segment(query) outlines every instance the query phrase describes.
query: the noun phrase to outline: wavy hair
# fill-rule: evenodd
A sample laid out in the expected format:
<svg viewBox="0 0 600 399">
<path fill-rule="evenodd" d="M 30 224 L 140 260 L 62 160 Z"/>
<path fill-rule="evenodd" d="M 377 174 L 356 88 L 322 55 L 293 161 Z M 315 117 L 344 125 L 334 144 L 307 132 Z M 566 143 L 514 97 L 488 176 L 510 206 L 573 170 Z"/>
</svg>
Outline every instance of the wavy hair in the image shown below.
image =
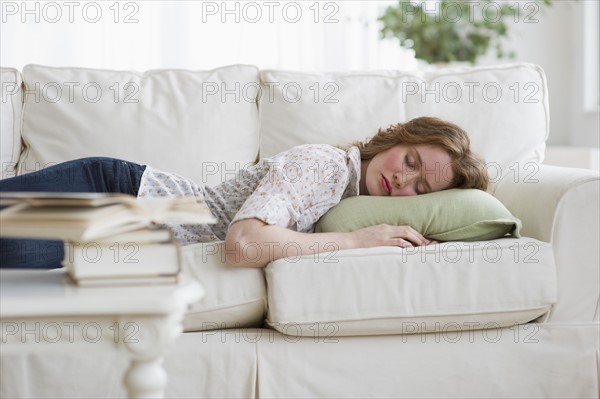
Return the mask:
<svg viewBox="0 0 600 399">
<path fill-rule="evenodd" d="M 449 153 L 452 159 L 452 168 L 454 177 L 449 188 L 472 188 L 486 191 L 489 184 L 489 178 L 485 169 L 485 161 L 470 150 L 470 140 L 467 133 L 461 128 L 455 124 L 435 117 L 418 117 L 403 123 L 394 124 L 386 129 L 379 129 L 375 135 L 366 141 L 358 141 L 350 144 L 359 148 L 362 160 L 369 160 L 379 153 L 387 150 L 399 144 L 410 145 L 417 145 L 421 144 L 439 146 Z"/>
</svg>

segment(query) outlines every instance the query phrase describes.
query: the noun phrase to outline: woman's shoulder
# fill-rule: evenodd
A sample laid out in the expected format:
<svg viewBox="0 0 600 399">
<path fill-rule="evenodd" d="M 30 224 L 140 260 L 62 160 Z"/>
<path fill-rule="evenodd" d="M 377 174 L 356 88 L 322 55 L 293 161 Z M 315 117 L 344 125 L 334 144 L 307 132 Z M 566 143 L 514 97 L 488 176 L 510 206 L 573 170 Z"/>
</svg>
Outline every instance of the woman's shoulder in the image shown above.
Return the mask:
<svg viewBox="0 0 600 399">
<path fill-rule="evenodd" d="M 328 144 L 302 144 L 293 147 L 279 154 L 284 155 L 299 156 L 311 158 L 328 158 L 333 159 L 346 157 L 347 151 L 341 148 Z"/>
<path fill-rule="evenodd" d="M 261 170 L 267 170 L 273 168 L 288 168 L 301 169 L 309 171 L 325 171 L 333 169 L 346 173 L 352 174 L 351 169 L 358 169 L 360 162 L 360 155 L 356 147 L 350 147 L 347 151 L 341 148 L 330 144 L 302 144 L 290 148 L 273 156 L 261 159 L 259 164 Z"/>
</svg>

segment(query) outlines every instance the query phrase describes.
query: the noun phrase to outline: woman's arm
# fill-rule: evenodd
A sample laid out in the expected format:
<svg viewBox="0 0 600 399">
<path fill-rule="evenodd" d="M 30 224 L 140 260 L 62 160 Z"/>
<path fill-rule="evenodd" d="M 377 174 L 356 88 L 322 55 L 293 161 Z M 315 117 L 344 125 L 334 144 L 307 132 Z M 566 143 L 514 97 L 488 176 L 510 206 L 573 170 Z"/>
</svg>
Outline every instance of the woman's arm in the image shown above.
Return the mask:
<svg viewBox="0 0 600 399">
<path fill-rule="evenodd" d="M 302 255 L 308 255 L 345 249 L 385 246 L 409 247 L 426 245 L 430 242 L 409 226 L 399 226 L 383 225 L 373 226 L 347 233 L 300 233 L 275 225 L 269 225 L 258 219 L 254 218 L 237 221 L 230 226 L 225 241 L 226 262 L 233 266 L 250 267 L 264 267 L 270 262 L 287 256 L 292 257 Z"/>
</svg>

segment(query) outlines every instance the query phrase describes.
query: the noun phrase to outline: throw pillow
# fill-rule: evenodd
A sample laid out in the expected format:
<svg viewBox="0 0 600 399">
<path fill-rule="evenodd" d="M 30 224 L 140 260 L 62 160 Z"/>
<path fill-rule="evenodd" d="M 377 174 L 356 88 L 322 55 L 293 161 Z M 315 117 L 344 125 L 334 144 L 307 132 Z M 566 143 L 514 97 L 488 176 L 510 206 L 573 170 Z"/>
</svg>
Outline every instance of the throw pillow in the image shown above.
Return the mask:
<svg viewBox="0 0 600 399">
<path fill-rule="evenodd" d="M 361 228 L 379 224 L 402 225 L 409 225 L 427 238 L 442 241 L 472 241 L 496 239 L 509 234 L 515 237 L 520 237 L 521 221 L 512 215 L 500 201 L 487 192 L 475 189 L 451 189 L 417 196 L 391 197 L 377 196 L 358 196 L 346 198 L 323 215 L 315 226 L 315 232 L 350 232 Z"/>
</svg>

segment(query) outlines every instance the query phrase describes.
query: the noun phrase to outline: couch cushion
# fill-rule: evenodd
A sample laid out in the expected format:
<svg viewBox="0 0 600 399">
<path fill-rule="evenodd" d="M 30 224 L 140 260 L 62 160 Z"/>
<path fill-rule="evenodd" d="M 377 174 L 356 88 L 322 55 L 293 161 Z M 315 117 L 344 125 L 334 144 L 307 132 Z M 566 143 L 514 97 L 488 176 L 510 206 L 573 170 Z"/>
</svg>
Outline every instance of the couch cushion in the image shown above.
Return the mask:
<svg viewBox="0 0 600 399">
<path fill-rule="evenodd" d="M 510 166 L 516 162 L 541 161 L 549 129 L 548 114 L 549 110 L 545 75 L 541 68 L 530 64 L 509 64 L 497 66 L 470 67 L 429 71 L 399 71 L 324 73 L 305 73 L 269 70 L 261 71 L 260 76 L 263 88 L 260 104 L 261 122 L 260 157 L 267 157 L 293 146 L 304 143 L 321 143 L 344 145 L 355 140 L 362 140 L 376 133 L 378 129 L 424 115 L 440 117 L 458 124 L 470 134 L 474 150 L 484 157 L 488 163 L 492 184 L 499 180 L 499 172 L 511 173 Z"/>
<path fill-rule="evenodd" d="M 399 226 L 406 225 L 410 226 L 427 238 L 442 241 L 475 241 L 499 238 L 509 234 L 515 237 L 520 237 L 521 221 L 510 213 L 502 203 L 490 194 L 478 189 L 452 189 L 416 196 L 400 196 L 396 197 L 374 196 L 357 196 L 346 198 L 320 218 L 315 227 L 315 232 L 350 232 L 366 227 L 381 224 L 386 224 Z"/>
<path fill-rule="evenodd" d="M 1 179 L 15 176 L 15 168 L 19 158 L 21 147 L 21 131 L 22 99 L 22 81 L 21 74 L 16 69 L 8 68 L 0 68 L 1 103 L 0 106 L 0 163 L 1 167 L 0 174 Z"/>
<path fill-rule="evenodd" d="M 144 72 L 118 71 L 77 68 L 57 68 L 29 65 L 24 68 L 23 75 L 28 92 L 25 99 L 23 134 L 26 149 L 20 160 L 19 173 L 25 173 L 67 160 L 88 156 L 109 156 L 151 165 L 159 169 L 180 174 L 201 183 L 219 183 L 247 164 L 255 162 L 258 154 L 258 116 L 256 97 L 259 91 L 257 67 L 242 65 L 223 67 L 208 71 L 156 70 Z"/>
<path fill-rule="evenodd" d="M 267 323 L 284 334 L 308 336 L 351 335 L 403 334 L 425 331 L 468 330 L 506 326 L 530 321 L 546 313 L 556 300 L 556 282 L 554 258 L 550 244 L 527 238 L 504 238 L 490 241 L 467 242 L 453 242 L 409 249 L 389 247 L 349 250 L 277 260 L 266 268 L 269 307 Z"/>
<path fill-rule="evenodd" d="M 369 337 L 342 337 L 313 336 L 304 338 L 276 334 L 257 340 L 257 384 L 261 398 L 461 398 L 467 399 L 494 398 L 595 398 L 599 397 L 598 356 L 600 327 L 597 323 L 580 322 L 571 324 L 530 323 L 525 325 L 466 332 L 451 330 L 439 333 Z M 232 341 L 236 336 L 230 333 L 226 339 Z M 245 349 L 242 340 L 240 350 Z M 259 335 L 250 331 L 252 337 Z"/>
<path fill-rule="evenodd" d="M 261 326 L 265 316 L 267 307 L 266 294 L 266 286 L 263 269 L 251 268 L 240 268 L 228 266 L 225 262 L 223 250 L 223 242 L 193 244 L 182 247 L 182 272 L 200 282 L 207 292 L 199 302 L 193 304 L 186 314 L 183 324 L 185 331 L 199 331 L 229 328 Z"/>
</svg>

